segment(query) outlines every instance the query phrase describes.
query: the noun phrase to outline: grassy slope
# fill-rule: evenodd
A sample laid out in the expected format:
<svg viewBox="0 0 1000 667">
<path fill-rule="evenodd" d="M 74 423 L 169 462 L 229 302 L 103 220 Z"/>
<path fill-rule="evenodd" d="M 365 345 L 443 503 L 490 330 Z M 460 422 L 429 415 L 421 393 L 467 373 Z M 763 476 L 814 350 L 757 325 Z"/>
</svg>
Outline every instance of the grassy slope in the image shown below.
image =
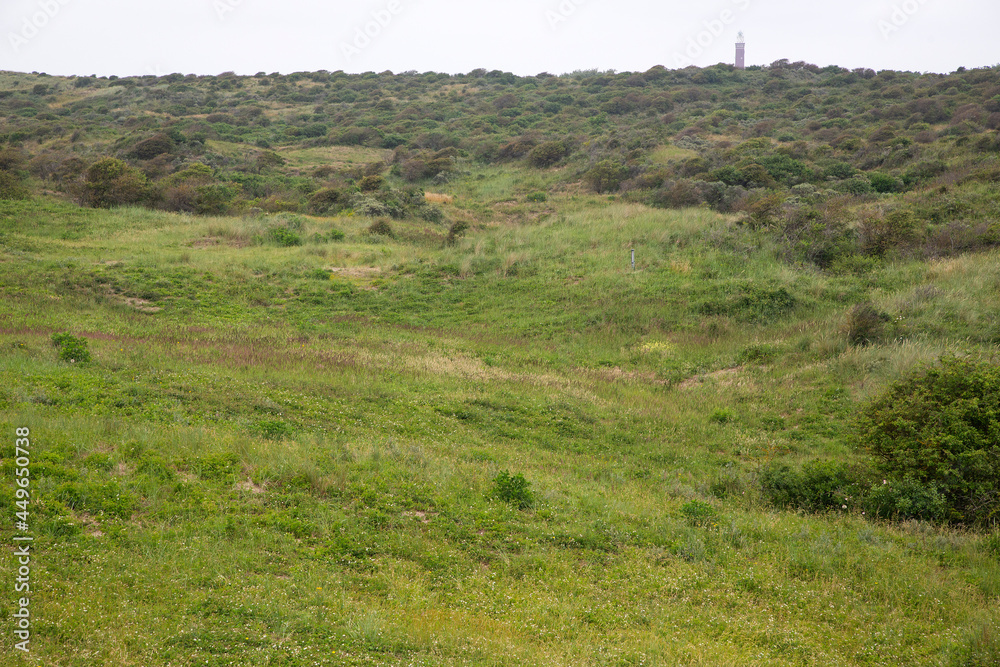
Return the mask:
<svg viewBox="0 0 1000 667">
<path fill-rule="evenodd" d="M 917 525 L 881 525 L 849 510 L 829 517 L 771 512 L 755 496 L 754 472 L 773 457 L 852 456 L 846 426 L 856 405 L 912 365 L 948 351 L 995 355 L 1000 256 L 995 252 L 936 262 L 885 262 L 854 273 L 826 274 L 778 263 L 763 239 L 706 210 L 658 211 L 568 192 L 536 205 L 520 200 L 539 177 L 493 169 L 447 187 L 460 196 L 451 215 L 499 219 L 446 248 L 443 229 L 427 223 L 397 223 L 397 241 L 368 237 L 364 218 L 309 219 L 302 234 L 341 228 L 346 241 L 286 248 L 248 243 L 263 222 L 255 219 L 202 219 L 130 209 L 101 212 L 41 201 L 2 204 L 0 419 L 11 439 L 14 426 L 30 426 L 34 437 L 34 656 L 51 665 L 330 664 L 800 665 L 962 664 L 978 644 L 994 651 L 1000 564 L 983 536 Z M 897 341 L 872 348 L 848 348 L 838 330 L 846 307 L 868 295 L 896 318 Z M 526 476 L 539 499 L 533 511 L 519 511 L 490 497 L 491 479 L 503 468 Z M 80 367 L 55 361 L 48 335 L 65 330 L 87 336 L 95 361 Z M 692 499 L 710 503 L 715 514 L 700 522 L 681 511 Z M 0 497 L 6 514 L 13 514 L 9 484 Z M 14 596 L 6 593 L 0 615 L 10 618 Z"/>
</svg>

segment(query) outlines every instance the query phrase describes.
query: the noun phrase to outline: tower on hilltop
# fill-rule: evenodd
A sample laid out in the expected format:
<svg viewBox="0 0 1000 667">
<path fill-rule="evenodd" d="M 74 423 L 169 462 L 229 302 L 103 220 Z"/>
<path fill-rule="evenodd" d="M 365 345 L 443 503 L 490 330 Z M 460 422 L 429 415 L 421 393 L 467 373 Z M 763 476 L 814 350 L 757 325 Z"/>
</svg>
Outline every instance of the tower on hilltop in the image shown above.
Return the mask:
<svg viewBox="0 0 1000 667">
<path fill-rule="evenodd" d="M 741 70 L 745 69 L 745 41 L 743 32 L 741 31 L 737 35 L 736 50 L 736 55 L 735 64 L 736 68 Z"/>
</svg>

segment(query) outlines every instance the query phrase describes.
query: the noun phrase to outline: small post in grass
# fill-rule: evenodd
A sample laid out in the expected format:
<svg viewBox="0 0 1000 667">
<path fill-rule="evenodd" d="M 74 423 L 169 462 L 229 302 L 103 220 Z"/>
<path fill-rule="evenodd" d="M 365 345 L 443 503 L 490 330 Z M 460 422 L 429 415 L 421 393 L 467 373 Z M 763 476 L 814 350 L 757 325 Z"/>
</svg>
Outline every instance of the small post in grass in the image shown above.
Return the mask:
<svg viewBox="0 0 1000 667">
<path fill-rule="evenodd" d="M 634 272 L 635 269 L 635 251 L 633 247 L 631 250 L 631 267 Z"/>
</svg>

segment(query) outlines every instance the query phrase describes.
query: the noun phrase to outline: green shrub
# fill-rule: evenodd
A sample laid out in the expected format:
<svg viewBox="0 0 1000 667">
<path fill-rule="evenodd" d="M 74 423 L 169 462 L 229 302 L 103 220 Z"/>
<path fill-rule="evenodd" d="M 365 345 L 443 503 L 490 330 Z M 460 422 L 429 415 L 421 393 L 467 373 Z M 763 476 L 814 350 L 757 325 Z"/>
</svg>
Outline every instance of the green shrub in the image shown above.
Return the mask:
<svg viewBox="0 0 1000 667">
<path fill-rule="evenodd" d="M 716 509 L 709 503 L 697 500 L 686 502 L 680 509 L 681 513 L 689 525 L 696 527 L 714 528 L 718 526 L 718 515 Z"/>
<path fill-rule="evenodd" d="M 905 479 L 899 482 L 882 481 L 872 485 L 865 495 L 863 504 L 867 512 L 873 516 L 892 520 L 915 519 L 938 522 L 947 518 L 947 500 L 934 485 L 925 485 L 913 480 Z"/>
<path fill-rule="evenodd" d="M 882 257 L 892 250 L 904 249 L 911 244 L 916 237 L 916 218 L 913 212 L 906 210 L 896 210 L 883 215 L 870 215 L 863 218 L 859 227 L 860 246 L 863 253 L 870 256 Z"/>
<path fill-rule="evenodd" d="M 358 183 L 358 187 L 361 192 L 373 192 L 378 190 L 384 185 L 384 178 L 380 175 L 370 175 L 362 178 Z"/>
<path fill-rule="evenodd" d="M 762 493 L 769 502 L 777 507 L 801 509 L 809 511 L 821 511 L 855 506 L 861 495 L 864 487 L 861 481 L 865 476 L 860 471 L 840 462 L 816 459 L 806 462 L 799 470 L 785 464 L 773 463 L 761 470 L 759 477 Z"/>
<path fill-rule="evenodd" d="M 454 245 L 457 241 L 458 238 L 462 237 L 469 227 L 469 225 L 466 221 L 460 220 L 455 222 L 450 226 L 446 241 L 446 245 Z"/>
<path fill-rule="evenodd" d="M 300 236 L 286 227 L 274 227 L 269 230 L 268 235 L 270 239 L 280 246 L 285 247 L 289 247 L 301 245 L 302 241 Z"/>
<path fill-rule="evenodd" d="M 388 221 L 383 219 L 379 219 L 371 223 L 367 230 L 369 234 L 385 236 L 391 238 L 395 238 L 395 233 L 392 227 Z"/>
<path fill-rule="evenodd" d="M 628 168 L 624 165 L 614 160 L 606 159 L 599 162 L 586 173 L 585 179 L 593 190 L 599 193 L 617 191 L 622 181 L 628 177 Z"/>
<path fill-rule="evenodd" d="M 751 282 L 744 282 L 735 287 L 737 293 L 724 297 L 716 297 L 710 298 L 695 306 L 699 313 L 706 315 L 726 315 L 741 321 L 752 322 L 770 322 L 781 318 L 793 311 L 798 304 L 798 300 L 784 287 L 763 287 Z"/>
<path fill-rule="evenodd" d="M 354 211 L 357 215 L 372 217 L 383 217 L 391 215 L 392 212 L 385 202 L 369 194 L 359 194 L 352 197 L 351 204 Z"/>
<path fill-rule="evenodd" d="M 325 188 L 318 191 L 311 196 L 307 205 L 309 212 L 315 215 L 331 215 L 340 211 L 347 203 L 347 196 L 340 190 L 332 188 Z"/>
<path fill-rule="evenodd" d="M 27 199 L 31 196 L 28 190 L 23 184 L 23 180 L 19 174 L 11 171 L 0 169 L 0 200 L 20 200 Z"/>
<path fill-rule="evenodd" d="M 862 176 L 857 176 L 843 181 L 834 186 L 837 190 L 854 195 L 860 195 L 871 194 L 874 190 L 870 181 L 866 178 Z"/>
<path fill-rule="evenodd" d="M 864 302 L 853 306 L 848 310 L 843 327 L 848 341 L 851 345 L 860 346 L 878 343 L 883 339 L 885 324 L 891 319 L 888 315 L 879 311 L 869 302 Z"/>
<path fill-rule="evenodd" d="M 784 197 L 777 193 L 754 195 L 745 203 L 745 211 L 748 215 L 744 222 L 752 228 L 757 229 L 769 226 L 776 220 L 781 213 Z"/>
<path fill-rule="evenodd" d="M 721 408 L 715 408 L 709 416 L 709 420 L 711 423 L 724 424 L 734 421 L 736 417 L 735 413 L 729 410 Z"/>
<path fill-rule="evenodd" d="M 170 152 L 174 147 L 174 141 L 167 134 L 159 133 L 137 143 L 132 149 L 130 156 L 144 160 L 149 160 L 161 154 Z"/>
<path fill-rule="evenodd" d="M 526 198 L 527 202 L 539 203 L 547 201 L 548 197 L 546 192 L 535 192 L 527 195 Z"/>
<path fill-rule="evenodd" d="M 892 176 L 878 172 L 872 172 L 868 174 L 869 182 L 874 190 L 879 193 L 888 193 L 901 192 L 903 189 L 903 184 L 901 180 Z"/>
<path fill-rule="evenodd" d="M 343 231 L 336 229 L 332 229 L 327 236 L 328 239 L 335 242 L 342 241 L 346 238 L 345 234 Z"/>
<path fill-rule="evenodd" d="M 444 214 L 440 206 L 430 203 L 425 205 L 417 207 L 416 212 L 417 216 L 426 221 L 434 223 L 440 223 L 444 218 Z"/>
<path fill-rule="evenodd" d="M 971 524 L 987 524 L 1000 518 L 1000 366 L 949 357 L 942 359 L 938 365 L 921 369 L 891 386 L 862 410 L 856 421 L 859 445 L 873 455 L 882 474 L 893 484 L 916 484 L 943 495 L 947 507 L 946 520 Z"/>
<path fill-rule="evenodd" d="M 761 343 L 750 345 L 743 349 L 739 354 L 737 359 L 739 363 L 767 363 L 774 360 L 778 355 L 779 351 L 777 347 L 771 344 Z"/>
<path fill-rule="evenodd" d="M 84 198 L 87 204 L 96 208 L 106 208 L 139 203 L 145 200 L 149 194 L 146 176 L 138 170 L 131 167 L 123 161 L 115 158 L 107 157 L 96 162 L 87 169 L 84 184 Z"/>
<path fill-rule="evenodd" d="M 73 363 L 86 363 L 92 359 L 87 346 L 88 344 L 86 339 L 74 336 L 68 333 L 59 333 L 52 335 L 51 339 L 53 344 L 58 350 L 58 356 L 61 360 Z"/>
<path fill-rule="evenodd" d="M 533 167 L 544 168 L 549 167 L 557 163 L 565 157 L 568 151 L 566 145 L 561 141 L 546 142 L 534 147 L 528 154 L 528 161 Z"/>
<path fill-rule="evenodd" d="M 530 483 L 519 473 L 513 476 L 505 469 L 499 473 L 493 480 L 493 488 L 492 497 L 512 505 L 522 510 L 531 508 L 534 504 L 534 496 L 530 488 Z"/>
</svg>

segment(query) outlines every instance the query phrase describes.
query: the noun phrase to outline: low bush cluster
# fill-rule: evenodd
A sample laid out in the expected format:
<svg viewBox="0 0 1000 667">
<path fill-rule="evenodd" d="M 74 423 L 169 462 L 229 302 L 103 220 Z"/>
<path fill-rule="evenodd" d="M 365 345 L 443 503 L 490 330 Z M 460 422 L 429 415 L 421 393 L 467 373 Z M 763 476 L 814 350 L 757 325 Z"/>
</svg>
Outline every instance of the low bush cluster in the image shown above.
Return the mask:
<svg viewBox="0 0 1000 667">
<path fill-rule="evenodd" d="M 91 361 L 91 356 L 87 344 L 87 340 L 83 338 L 74 336 L 68 333 L 58 333 L 51 336 L 52 345 L 58 349 L 58 359 L 72 363 L 85 363 Z"/>
<path fill-rule="evenodd" d="M 894 384 L 862 410 L 856 420 L 857 445 L 872 457 L 867 465 L 850 465 L 835 461 L 812 460 L 797 468 L 776 462 L 762 469 L 758 478 L 763 495 L 775 506 L 813 511 L 860 510 L 869 515 L 889 519 L 913 519 L 984 527 L 1000 523 L 1000 366 L 947 357 L 932 367 L 924 368 Z"/>
<path fill-rule="evenodd" d="M 530 509 L 535 503 L 534 495 L 530 488 L 530 482 L 526 480 L 522 474 L 511 475 L 508 470 L 503 470 L 493 480 L 492 496 L 498 500 L 505 502 L 519 509 Z"/>
</svg>

